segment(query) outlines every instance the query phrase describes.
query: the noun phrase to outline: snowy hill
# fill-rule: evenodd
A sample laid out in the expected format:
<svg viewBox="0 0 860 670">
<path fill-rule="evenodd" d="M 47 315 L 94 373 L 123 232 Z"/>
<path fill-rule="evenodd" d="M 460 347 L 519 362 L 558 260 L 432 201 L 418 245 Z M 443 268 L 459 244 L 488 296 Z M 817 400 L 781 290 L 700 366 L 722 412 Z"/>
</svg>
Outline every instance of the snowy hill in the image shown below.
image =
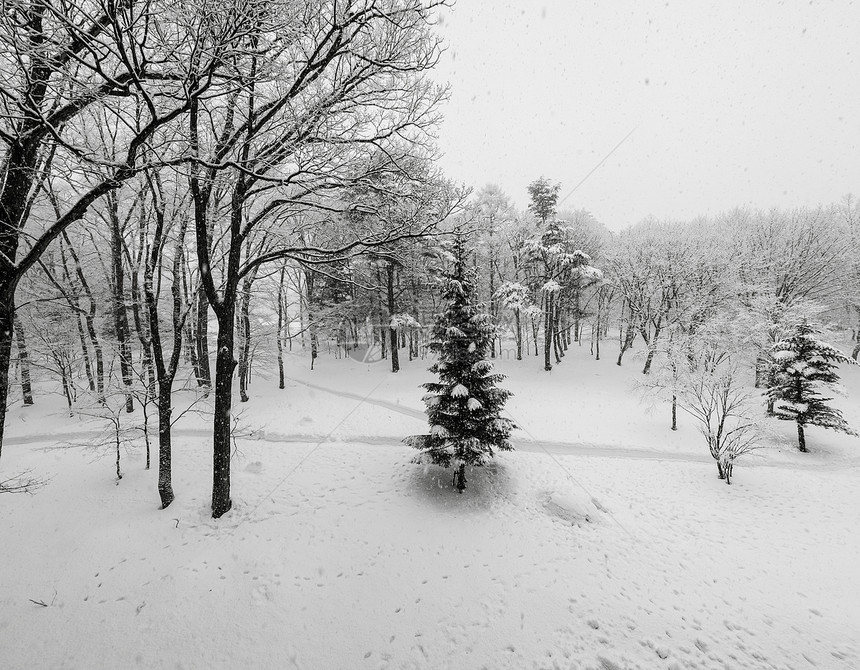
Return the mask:
<svg viewBox="0 0 860 670">
<path fill-rule="evenodd" d="M 452 491 L 450 471 L 411 463 L 414 452 L 398 440 L 423 425 L 418 384 L 427 378 L 427 361 L 412 361 L 396 376 L 377 366 L 321 358 L 312 374 L 300 358 L 290 362 L 290 387 L 280 392 L 271 381 L 256 378 L 241 422 L 248 437 L 237 439 L 233 465 L 233 510 L 217 522 L 209 514 L 211 456 L 203 419 L 189 416 L 177 428 L 174 452 L 175 503 L 159 511 L 154 470 L 145 471 L 140 449 L 123 454 L 124 479 L 116 483 L 111 457 L 86 447 L 65 447 L 72 434 L 89 435 L 91 423 L 40 407 L 13 410 L 3 457 L 4 472 L 25 470 L 50 482 L 34 495 L 0 496 L 0 639 L 0 665 L 5 668 L 450 668 L 526 669 L 853 668 L 860 666 L 860 533 L 860 446 L 855 438 L 810 430 L 811 455 L 793 453 L 789 432 L 775 435 L 770 448 L 739 462 L 731 488 L 718 480 L 713 462 L 691 423 L 671 434 L 659 405 L 651 415 L 627 390 L 639 367 L 589 359 L 585 350 L 575 351 L 549 376 L 531 360 L 498 363 L 512 392 L 510 413 L 525 430 L 515 435 L 516 452 L 499 456 L 490 468 L 472 470 L 464 495 Z M 860 375 L 853 368 L 843 378 L 856 400 Z M 857 400 L 843 402 L 848 419 L 858 424 Z"/>
</svg>

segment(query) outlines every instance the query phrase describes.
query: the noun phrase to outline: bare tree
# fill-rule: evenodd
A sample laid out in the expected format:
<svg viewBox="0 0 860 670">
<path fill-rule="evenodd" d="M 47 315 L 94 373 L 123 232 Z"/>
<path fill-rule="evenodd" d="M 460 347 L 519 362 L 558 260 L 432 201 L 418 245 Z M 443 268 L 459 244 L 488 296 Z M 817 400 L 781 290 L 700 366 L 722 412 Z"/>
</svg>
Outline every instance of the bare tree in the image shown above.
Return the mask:
<svg viewBox="0 0 860 670">
<path fill-rule="evenodd" d="M 245 2 L 214 3 L 207 0 L 180 5 L 164 0 L 119 3 L 84 0 L 72 3 L 49 0 L 4 0 L 0 14 L 0 280 L 0 411 L 6 411 L 16 289 L 23 276 L 71 224 L 81 219 L 93 203 L 135 175 L 154 158 L 160 130 L 188 112 L 191 100 L 208 90 L 242 27 Z M 115 156 L 104 161 L 97 135 L 82 122 L 83 111 L 96 108 L 124 121 L 124 134 Z M 75 180 L 67 179 L 62 211 L 53 215 L 40 201 L 40 190 L 46 179 L 60 168 Z M 193 77 L 187 65 L 194 54 Z M 0 445 L 3 421 L 0 415 Z"/>
</svg>

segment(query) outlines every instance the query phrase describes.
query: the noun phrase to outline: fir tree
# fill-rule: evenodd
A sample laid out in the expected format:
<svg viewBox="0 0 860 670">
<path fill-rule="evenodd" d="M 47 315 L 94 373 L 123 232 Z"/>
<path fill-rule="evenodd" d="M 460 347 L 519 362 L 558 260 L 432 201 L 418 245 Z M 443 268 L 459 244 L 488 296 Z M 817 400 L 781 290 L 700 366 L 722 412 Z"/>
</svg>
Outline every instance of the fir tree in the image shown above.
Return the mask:
<svg viewBox="0 0 860 670">
<path fill-rule="evenodd" d="M 505 375 L 492 373 L 492 363 L 487 359 L 495 327 L 489 315 L 480 313 L 476 301 L 476 271 L 465 266 L 467 252 L 462 239 L 458 237 L 454 244 L 453 270 L 444 276 L 445 311 L 436 317 L 430 348 L 438 357 L 429 370 L 439 376 L 439 381 L 423 384 L 428 393 L 424 397 L 430 428 L 430 434 L 406 437 L 405 443 L 424 451 L 416 460 L 448 467 L 453 464 L 457 468 L 454 480 L 460 494 L 466 488 L 465 465 L 480 466 L 494 456 L 494 450 L 513 450 L 508 438 L 514 426 L 512 421 L 500 416 L 504 403 L 512 393 L 497 386 Z"/>
<path fill-rule="evenodd" d="M 804 425 L 814 425 L 856 435 L 847 423 L 840 411 L 827 405 L 832 398 L 824 397 L 820 391 L 826 388 L 834 388 L 840 379 L 836 373 L 837 363 L 854 363 L 851 359 L 830 345 L 817 339 L 820 332 L 804 319 L 793 327 L 788 337 L 775 343 L 771 348 L 772 368 L 771 382 L 766 395 L 774 407 L 774 412 L 777 418 L 796 421 L 797 426 L 799 450 L 807 453 Z"/>
</svg>

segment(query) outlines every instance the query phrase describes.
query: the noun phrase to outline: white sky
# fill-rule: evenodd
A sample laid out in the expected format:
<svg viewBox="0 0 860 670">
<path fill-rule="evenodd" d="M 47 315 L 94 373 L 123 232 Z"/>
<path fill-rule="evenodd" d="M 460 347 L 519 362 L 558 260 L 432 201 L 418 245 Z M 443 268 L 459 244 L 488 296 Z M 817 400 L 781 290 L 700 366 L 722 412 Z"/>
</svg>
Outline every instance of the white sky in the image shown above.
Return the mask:
<svg viewBox="0 0 860 670">
<path fill-rule="evenodd" d="M 763 208 L 837 202 L 845 193 L 860 191 L 860 1 L 748 1 L 552 0 L 461 0 L 444 16 L 440 30 L 448 45 L 439 74 L 453 86 L 440 135 L 443 168 L 452 179 L 477 187 L 497 182 L 519 207 L 527 205 L 526 185 L 541 175 L 562 183 L 562 198 L 634 128 L 633 134 L 562 206 L 587 209 L 614 231 L 652 215 L 662 218 L 685 219 L 746 204 Z"/>
</svg>

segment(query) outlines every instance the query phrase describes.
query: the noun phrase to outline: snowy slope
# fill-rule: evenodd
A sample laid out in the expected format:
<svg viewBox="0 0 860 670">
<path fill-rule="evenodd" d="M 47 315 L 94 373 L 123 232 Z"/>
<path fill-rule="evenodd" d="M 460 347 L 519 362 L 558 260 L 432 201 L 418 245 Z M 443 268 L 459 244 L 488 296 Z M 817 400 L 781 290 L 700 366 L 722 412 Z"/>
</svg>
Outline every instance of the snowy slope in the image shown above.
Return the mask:
<svg viewBox="0 0 860 670">
<path fill-rule="evenodd" d="M 466 668 L 674 668 L 804 668 L 851 669 L 860 667 L 860 504 L 859 440 L 810 430 L 810 456 L 790 453 L 789 431 L 775 435 L 775 448 L 737 467 L 732 487 L 721 484 L 691 424 L 671 435 L 658 412 L 650 416 L 624 391 L 637 370 L 581 357 L 564 361 L 548 382 L 531 361 L 500 364 L 518 398 L 511 412 L 542 443 L 534 444 L 520 433 L 517 453 L 501 455 L 492 468 L 472 471 L 463 497 L 450 490 L 450 472 L 411 464 L 412 451 L 396 443 L 400 435 L 422 429 L 418 388 L 426 362 L 415 361 L 397 376 L 350 362 L 324 360 L 314 374 L 292 364 L 290 389 L 280 392 L 258 378 L 244 420 L 252 437 L 238 440 L 234 466 L 234 510 L 217 522 L 207 514 L 211 467 L 202 419 L 190 418 L 177 430 L 174 477 L 177 500 L 168 510 L 158 511 L 154 471 L 144 471 L 140 451 L 124 455 L 125 478 L 115 483 L 110 457 L 85 448 L 57 448 L 59 439 L 40 438 L 30 415 L 3 451 L 3 473 L 27 469 L 51 481 L 34 496 L 0 496 L 0 667 L 7 668 Z M 35 424 L 56 435 L 86 430 L 86 424 L 57 413 Z M 859 382 L 853 369 L 844 377 L 850 392 Z M 848 420 L 857 420 L 857 410 L 847 401 Z"/>
</svg>

